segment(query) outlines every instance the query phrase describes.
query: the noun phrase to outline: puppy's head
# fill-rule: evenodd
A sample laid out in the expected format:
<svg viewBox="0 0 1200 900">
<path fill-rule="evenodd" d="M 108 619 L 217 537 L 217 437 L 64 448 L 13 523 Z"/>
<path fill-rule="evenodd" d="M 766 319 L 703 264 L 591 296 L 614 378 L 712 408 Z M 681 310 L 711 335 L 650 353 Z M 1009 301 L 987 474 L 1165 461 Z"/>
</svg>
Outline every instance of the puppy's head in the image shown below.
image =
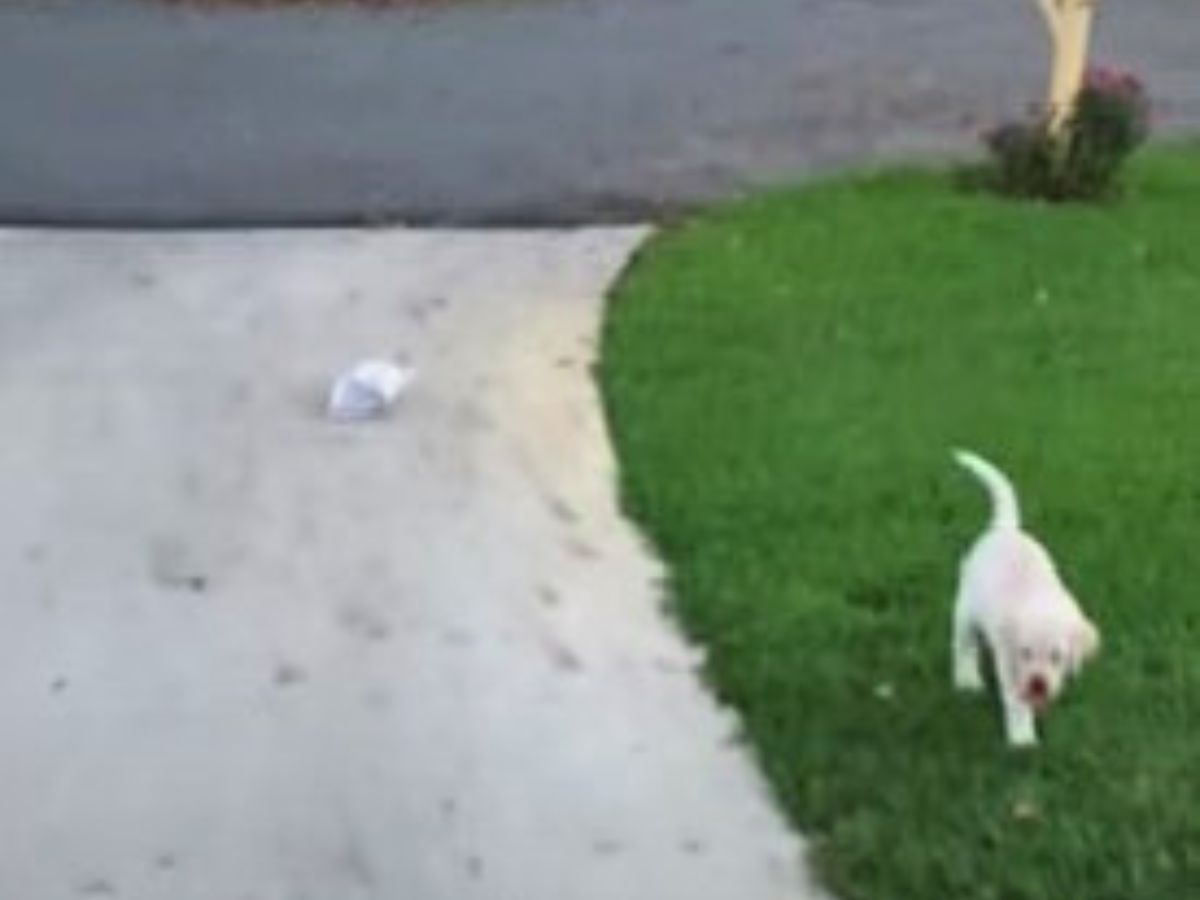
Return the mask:
<svg viewBox="0 0 1200 900">
<path fill-rule="evenodd" d="M 1099 633 L 1094 624 L 1081 615 L 1067 617 L 1059 616 L 1036 618 L 1022 622 L 1013 635 L 1010 663 L 1017 689 L 1022 699 L 1036 710 L 1042 710 L 1057 698 L 1069 676 L 1075 674 L 1099 648 Z"/>
</svg>

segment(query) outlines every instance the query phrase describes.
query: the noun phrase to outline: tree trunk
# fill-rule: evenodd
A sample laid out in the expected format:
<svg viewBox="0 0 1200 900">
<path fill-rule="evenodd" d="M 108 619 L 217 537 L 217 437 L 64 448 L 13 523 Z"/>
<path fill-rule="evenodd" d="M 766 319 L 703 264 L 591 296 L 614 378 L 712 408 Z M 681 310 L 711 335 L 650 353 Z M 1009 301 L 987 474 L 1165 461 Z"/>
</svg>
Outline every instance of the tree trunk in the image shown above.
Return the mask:
<svg viewBox="0 0 1200 900">
<path fill-rule="evenodd" d="M 1043 16 L 1051 44 L 1052 62 L 1046 104 L 1047 121 L 1051 135 L 1060 136 L 1069 118 L 1082 85 L 1087 63 L 1092 21 L 1097 0 L 1036 0 Z"/>
</svg>

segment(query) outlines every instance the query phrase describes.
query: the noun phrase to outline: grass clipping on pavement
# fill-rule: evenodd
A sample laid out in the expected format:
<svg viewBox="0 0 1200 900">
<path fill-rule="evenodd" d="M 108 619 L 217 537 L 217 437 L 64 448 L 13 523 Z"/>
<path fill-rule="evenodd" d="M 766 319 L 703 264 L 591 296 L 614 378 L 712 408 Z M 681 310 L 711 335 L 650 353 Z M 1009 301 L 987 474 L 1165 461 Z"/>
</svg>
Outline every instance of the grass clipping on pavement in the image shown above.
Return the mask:
<svg viewBox="0 0 1200 900">
<path fill-rule="evenodd" d="M 672 568 L 674 603 L 690 634 L 710 649 L 710 678 L 721 697 L 736 707 L 783 806 L 812 840 L 824 879 L 843 900 L 1165 900 L 1192 895 L 1200 883 L 1200 553 L 1200 153 L 1181 149 L 1148 153 L 1135 165 L 1127 198 L 1113 207 L 1049 206 L 964 194 L 940 173 L 892 172 L 787 191 L 733 205 L 657 237 L 614 291 L 606 330 L 601 377 L 621 461 L 626 507 L 651 536 Z M 950 462 L 950 447 L 977 449 L 1005 469 L 1018 485 L 1027 526 L 1048 544 L 1069 584 L 1104 631 L 1104 650 L 1043 723 L 1041 749 L 1020 754 L 1006 749 L 994 701 L 956 694 L 950 685 L 949 620 L 958 559 L 988 518 L 983 490 Z"/>
</svg>

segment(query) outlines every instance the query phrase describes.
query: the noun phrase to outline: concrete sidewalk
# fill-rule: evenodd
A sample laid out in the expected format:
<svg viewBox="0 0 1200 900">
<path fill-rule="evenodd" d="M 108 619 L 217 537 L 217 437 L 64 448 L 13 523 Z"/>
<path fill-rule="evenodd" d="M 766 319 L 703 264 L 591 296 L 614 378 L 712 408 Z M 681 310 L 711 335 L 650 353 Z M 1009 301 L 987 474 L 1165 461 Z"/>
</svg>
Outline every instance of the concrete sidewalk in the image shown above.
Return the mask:
<svg viewBox="0 0 1200 900">
<path fill-rule="evenodd" d="M 628 229 L 545 233 L 322 232 L 197 235 L 0 232 L 0 497 L 0 581 L 7 587 L 0 617 L 0 695 L 5 803 L 0 815 L 0 896 L 7 898 L 164 900 L 795 900 L 812 897 L 797 839 L 786 830 L 734 737 L 734 724 L 699 687 L 692 653 L 658 613 L 660 572 L 614 506 L 613 466 L 590 374 L 603 291 L 644 232 Z M 327 423 L 319 410 L 330 375 L 361 355 L 401 355 L 420 368 L 420 380 L 387 421 L 351 426 Z"/>
<path fill-rule="evenodd" d="M 503 0 L 446 4 L 436 9 L 375 12 L 356 7 L 217 11 L 146 0 L 2 0 L 0 18 L 0 222 L 88 224 L 340 224 L 391 219 L 411 224 L 645 221 L 657 213 L 810 171 L 881 159 L 977 150 L 980 125 L 1019 113 L 1041 94 L 1047 63 L 1045 39 L 1033 0 Z M 1194 0 L 1105 2 L 1099 16 L 1097 60 L 1131 65 L 1148 80 L 1165 132 L 1200 127 L 1200 18 Z"/>
</svg>

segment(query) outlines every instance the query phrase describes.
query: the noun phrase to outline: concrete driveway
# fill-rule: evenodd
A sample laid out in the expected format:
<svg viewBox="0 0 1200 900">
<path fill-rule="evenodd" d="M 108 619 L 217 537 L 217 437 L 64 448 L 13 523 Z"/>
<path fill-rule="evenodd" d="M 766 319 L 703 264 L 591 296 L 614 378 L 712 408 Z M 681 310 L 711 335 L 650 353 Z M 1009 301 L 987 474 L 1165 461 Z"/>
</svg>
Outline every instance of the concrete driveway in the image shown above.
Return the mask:
<svg viewBox="0 0 1200 900">
<path fill-rule="evenodd" d="M 5 804 L 0 814 L 0 893 L 4 898 L 170 900 L 677 900 L 797 900 L 811 897 L 798 840 L 785 829 L 736 741 L 734 724 L 698 686 L 694 655 L 659 614 L 660 572 L 614 506 L 613 467 L 590 373 L 603 290 L 644 232 L 627 229 L 529 233 L 319 232 L 199 235 L 0 232 L 0 545 L 5 601 L 0 617 L 0 696 Z M 403 356 L 421 376 L 387 421 L 341 426 L 324 420 L 320 407 L 330 375 L 362 355 Z"/>
<path fill-rule="evenodd" d="M 0 221 L 143 224 L 346 223 L 382 219 L 447 223 L 626 221 L 803 172 L 870 159 L 971 150 L 980 124 L 1019 111 L 1040 94 L 1046 63 L 1045 41 L 1032 0 L 539 0 L 453 4 L 439 11 L 375 12 L 352 9 L 242 11 L 181 9 L 151 0 L 2 0 L 0 18 Z M 1097 58 L 1130 64 L 1148 77 L 1168 132 L 1200 126 L 1200 19 L 1193 0 L 1115 0 L 1102 4 Z"/>
</svg>

